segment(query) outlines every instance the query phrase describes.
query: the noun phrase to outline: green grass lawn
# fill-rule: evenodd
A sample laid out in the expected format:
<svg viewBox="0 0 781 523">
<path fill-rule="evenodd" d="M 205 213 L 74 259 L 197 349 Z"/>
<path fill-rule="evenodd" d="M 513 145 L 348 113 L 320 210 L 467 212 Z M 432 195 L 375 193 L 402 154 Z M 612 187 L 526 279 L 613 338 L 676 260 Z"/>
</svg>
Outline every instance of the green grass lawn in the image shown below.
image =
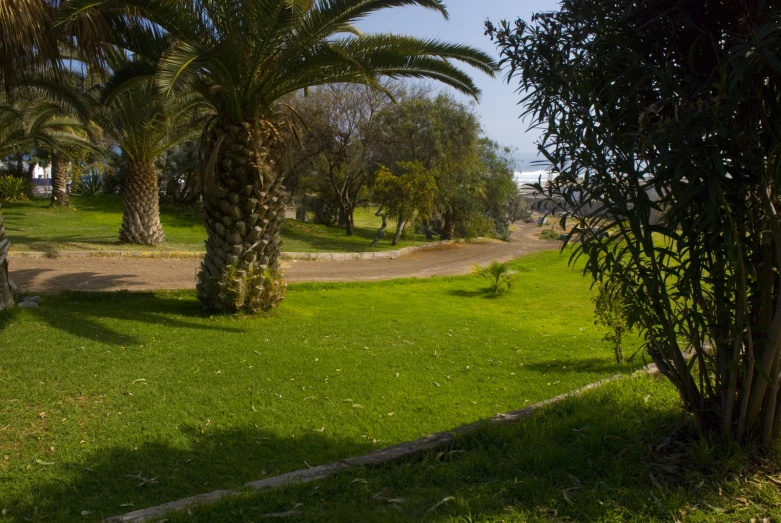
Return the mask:
<svg viewBox="0 0 781 523">
<path fill-rule="evenodd" d="M 389 522 L 432 521 L 460 523 L 483 522 L 754 522 L 781 521 L 781 471 L 777 464 L 753 462 L 743 453 L 698 436 L 689 417 L 682 414 L 676 390 L 665 379 L 645 377 L 623 379 L 551 407 L 516 425 L 486 426 L 446 448 L 438 449 L 402 462 L 349 471 L 315 483 L 238 496 L 182 514 L 169 514 L 168 523 L 183 522 L 211 523 L 263 521 L 266 514 L 296 512 L 294 521 Z"/>
<path fill-rule="evenodd" d="M 517 261 L 520 277 L 512 293 L 491 299 L 480 293 L 483 283 L 473 276 L 352 284 L 292 284 L 283 305 L 266 317 L 204 317 L 192 293 L 70 294 L 43 298 L 40 309 L 15 310 L 0 319 L 0 506 L 13 518 L 46 521 L 92 520 L 219 488 L 233 488 L 253 479 L 336 460 L 457 426 L 545 399 L 628 368 L 615 365 L 611 349 L 593 323 L 589 283 L 566 266 L 567 255 L 544 251 Z"/>
<path fill-rule="evenodd" d="M 1 210 L 4 216 L 7 235 L 12 241 L 11 251 L 96 250 L 151 250 L 146 246 L 121 245 L 118 241 L 118 233 L 122 219 L 122 201 L 120 196 L 108 195 L 97 197 L 71 197 L 71 208 L 63 209 L 49 208 L 47 200 L 37 199 L 19 202 L 3 202 Z M 392 246 L 390 241 L 392 232 L 374 248 L 369 247 L 381 220 L 374 215 L 371 209 L 362 209 L 355 212 L 356 227 L 353 237 L 347 237 L 343 228 L 303 222 L 288 220 L 283 230 L 283 250 L 289 252 L 357 252 L 389 250 L 422 243 L 426 238 L 422 235 L 410 233 L 398 246 Z M 166 240 L 162 245 L 151 249 L 165 251 L 203 251 L 205 235 L 201 214 L 192 207 L 163 202 L 161 204 L 161 219 L 165 233 Z"/>
</svg>

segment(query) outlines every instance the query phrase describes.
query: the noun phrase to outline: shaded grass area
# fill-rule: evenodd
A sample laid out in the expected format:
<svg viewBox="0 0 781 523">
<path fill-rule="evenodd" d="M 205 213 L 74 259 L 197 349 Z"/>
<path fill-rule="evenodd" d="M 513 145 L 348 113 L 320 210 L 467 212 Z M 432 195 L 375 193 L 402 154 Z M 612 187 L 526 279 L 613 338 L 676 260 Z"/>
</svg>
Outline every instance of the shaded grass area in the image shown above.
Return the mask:
<svg viewBox="0 0 781 523">
<path fill-rule="evenodd" d="M 333 461 L 470 422 L 566 392 L 628 368 L 613 364 L 611 349 L 593 323 L 588 282 L 566 266 L 567 255 L 543 251 L 514 263 L 522 273 L 512 293 L 489 299 L 479 291 L 485 285 L 474 276 L 369 283 L 292 285 L 282 306 L 266 317 L 203 317 L 193 293 L 74 293 L 42 298 L 41 309 L 18 310 L 0 317 L 0 504 L 13 518 L 52 521 L 92 520 L 210 490 L 235 487 L 261 477 Z"/>
<path fill-rule="evenodd" d="M 219 503 L 168 516 L 168 522 L 238 522 L 264 520 L 266 514 L 294 512 L 293 521 L 321 521 L 402 522 L 415 521 L 488 522 L 580 521 L 585 522 L 721 522 L 778 521 L 781 515 L 781 474 L 777 462 L 757 463 L 735 449 L 699 437 L 680 408 L 676 390 L 665 380 L 643 376 L 626 378 L 543 410 L 530 419 L 510 426 L 487 426 L 449 446 L 403 462 L 347 472 L 315 483 L 233 497 Z"/>
<path fill-rule="evenodd" d="M 116 194 L 96 197 L 71 197 L 71 207 L 65 209 L 49 208 L 47 200 L 39 199 L 17 202 L 3 202 L 2 209 L 8 236 L 12 242 L 12 251 L 95 250 L 149 250 L 172 251 L 204 251 L 205 232 L 200 212 L 193 207 L 161 201 L 160 212 L 166 241 L 158 247 L 119 244 L 118 233 L 122 219 L 122 198 Z M 391 246 L 390 239 L 392 232 L 374 248 L 369 247 L 381 220 L 372 214 L 372 209 L 358 209 L 355 216 L 356 226 L 354 237 L 347 237 L 343 228 L 288 220 L 283 229 L 283 250 L 290 252 L 356 252 L 390 250 L 426 242 L 423 235 L 411 233 L 397 246 Z"/>
</svg>

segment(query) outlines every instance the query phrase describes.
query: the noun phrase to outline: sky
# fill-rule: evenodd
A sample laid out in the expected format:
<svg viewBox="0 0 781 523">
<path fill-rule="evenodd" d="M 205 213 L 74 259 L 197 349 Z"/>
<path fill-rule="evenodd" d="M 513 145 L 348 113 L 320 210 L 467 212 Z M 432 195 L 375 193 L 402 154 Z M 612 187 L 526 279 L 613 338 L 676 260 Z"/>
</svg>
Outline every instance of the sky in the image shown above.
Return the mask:
<svg viewBox="0 0 781 523">
<path fill-rule="evenodd" d="M 558 0 L 444 0 L 451 18 L 445 21 L 439 13 L 418 7 L 406 7 L 389 9 L 372 15 L 361 22 L 358 27 L 365 32 L 390 32 L 466 44 L 479 48 L 498 59 L 498 53 L 494 43 L 484 33 L 484 21 L 489 18 L 496 26 L 502 19 L 513 21 L 519 17 L 528 20 L 534 12 L 558 10 Z M 507 83 L 503 73 L 492 79 L 486 75 L 464 65 L 463 70 L 469 72 L 482 92 L 480 103 L 474 108 L 481 120 L 485 134 L 502 145 L 517 148 L 519 160 L 526 165 L 536 156 L 536 143 L 540 131 L 527 132 L 528 123 L 519 119 L 522 108 L 518 105 L 519 96 L 514 85 Z M 470 99 L 447 87 L 442 87 L 460 100 L 467 103 Z"/>
</svg>

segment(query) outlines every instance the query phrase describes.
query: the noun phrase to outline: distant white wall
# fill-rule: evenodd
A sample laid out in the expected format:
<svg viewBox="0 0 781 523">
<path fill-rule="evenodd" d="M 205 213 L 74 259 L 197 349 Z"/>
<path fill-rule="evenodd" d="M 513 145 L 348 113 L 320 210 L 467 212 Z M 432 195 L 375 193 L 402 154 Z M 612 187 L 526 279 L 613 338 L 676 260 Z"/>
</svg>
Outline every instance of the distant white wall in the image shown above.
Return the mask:
<svg viewBox="0 0 781 523">
<path fill-rule="evenodd" d="M 37 164 L 33 167 L 33 179 L 40 179 L 51 178 L 51 166 L 44 168 Z"/>
</svg>

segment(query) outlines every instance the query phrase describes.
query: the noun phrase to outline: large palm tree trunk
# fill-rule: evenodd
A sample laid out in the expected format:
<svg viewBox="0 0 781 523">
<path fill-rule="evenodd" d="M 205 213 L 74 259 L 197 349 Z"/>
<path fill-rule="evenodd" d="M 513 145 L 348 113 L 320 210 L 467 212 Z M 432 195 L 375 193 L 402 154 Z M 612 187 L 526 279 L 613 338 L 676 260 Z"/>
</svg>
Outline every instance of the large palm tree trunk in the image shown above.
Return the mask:
<svg viewBox="0 0 781 523">
<path fill-rule="evenodd" d="M 69 206 L 69 196 L 67 188 L 67 183 L 68 179 L 67 172 L 67 163 L 60 153 L 54 152 L 52 155 L 51 169 L 52 187 L 52 197 L 50 206 L 54 206 L 65 207 Z"/>
<path fill-rule="evenodd" d="M 14 306 L 12 291 L 12 286 L 8 272 L 8 264 L 7 259 L 10 243 L 5 237 L 5 229 L 3 223 L 3 218 L 0 213 L 0 310 L 10 308 Z"/>
<path fill-rule="evenodd" d="M 147 245 L 157 245 L 163 242 L 164 235 L 159 215 L 159 198 L 157 178 L 157 173 L 153 161 L 129 161 L 124 179 L 123 194 L 124 208 L 122 225 L 119 234 L 120 242 Z"/>
<path fill-rule="evenodd" d="M 284 286 L 278 267 L 281 244 L 280 231 L 283 220 L 286 195 L 281 176 L 275 169 L 273 141 L 271 134 L 255 130 L 249 122 L 238 124 L 223 122 L 217 125 L 209 137 L 204 158 L 204 197 L 205 225 L 208 237 L 206 244 L 207 251 L 199 273 L 197 286 L 199 299 L 207 310 L 229 312 L 267 310 L 283 298 Z"/>
</svg>

